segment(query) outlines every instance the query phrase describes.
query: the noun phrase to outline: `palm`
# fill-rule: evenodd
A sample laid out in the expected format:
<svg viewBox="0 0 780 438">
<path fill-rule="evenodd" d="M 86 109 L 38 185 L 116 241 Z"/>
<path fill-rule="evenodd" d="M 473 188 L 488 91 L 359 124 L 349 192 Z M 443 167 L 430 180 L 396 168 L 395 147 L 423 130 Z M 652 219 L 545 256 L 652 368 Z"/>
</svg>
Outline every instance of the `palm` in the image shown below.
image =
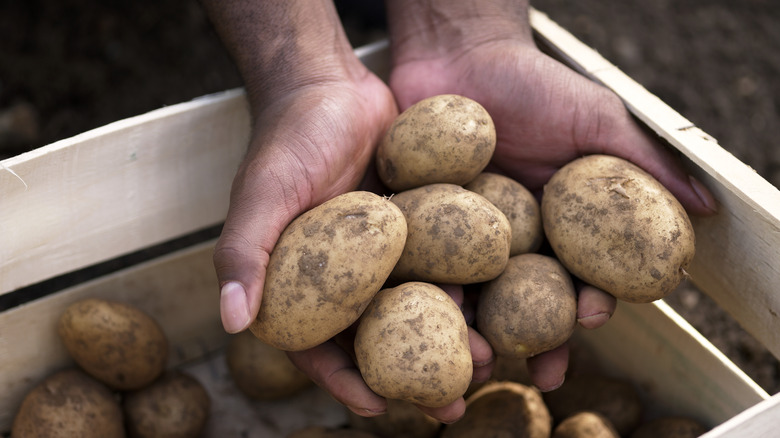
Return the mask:
<svg viewBox="0 0 780 438">
<path fill-rule="evenodd" d="M 581 76 L 533 47 L 517 41 L 499 41 L 487 43 L 456 56 L 416 60 L 397 65 L 391 77 L 391 86 L 402 109 L 423 98 L 436 94 L 453 93 L 467 96 L 481 103 L 493 117 L 497 131 L 497 145 L 493 163 L 497 168 L 534 190 L 540 189 L 553 172 L 568 162 L 587 153 L 608 153 L 630 159 L 668 183 L 671 177 L 664 169 L 670 165 L 671 159 L 637 127 L 616 95 Z"/>
</svg>

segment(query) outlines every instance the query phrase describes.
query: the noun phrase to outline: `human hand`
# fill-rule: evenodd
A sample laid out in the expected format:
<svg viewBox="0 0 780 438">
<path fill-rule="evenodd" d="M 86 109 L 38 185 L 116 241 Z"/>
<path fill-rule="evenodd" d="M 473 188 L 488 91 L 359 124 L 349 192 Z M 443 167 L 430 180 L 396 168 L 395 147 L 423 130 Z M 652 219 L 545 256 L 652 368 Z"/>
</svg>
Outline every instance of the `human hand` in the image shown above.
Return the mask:
<svg viewBox="0 0 780 438">
<path fill-rule="evenodd" d="M 537 194 L 557 169 L 582 155 L 600 153 L 622 157 L 644 168 L 670 190 L 692 214 L 712 214 L 715 209 L 714 199 L 702 185 L 687 175 L 675 157 L 636 123 L 621 101 L 615 94 L 578 74 L 540 51 L 533 42 L 527 15 L 528 1 L 497 1 L 488 2 L 427 0 L 415 6 L 404 0 L 388 1 L 388 10 L 394 62 L 390 85 L 402 111 L 417 101 L 434 95 L 450 93 L 466 96 L 482 104 L 491 115 L 496 125 L 497 143 L 491 169 L 512 177 Z M 529 359 L 528 366 L 532 380 L 544 392 L 562 384 L 568 361 L 568 347 L 564 346 Z M 578 317 L 581 326 L 593 329 L 604 324 L 614 312 L 616 304 L 614 297 L 586 285 L 579 288 Z"/>
</svg>

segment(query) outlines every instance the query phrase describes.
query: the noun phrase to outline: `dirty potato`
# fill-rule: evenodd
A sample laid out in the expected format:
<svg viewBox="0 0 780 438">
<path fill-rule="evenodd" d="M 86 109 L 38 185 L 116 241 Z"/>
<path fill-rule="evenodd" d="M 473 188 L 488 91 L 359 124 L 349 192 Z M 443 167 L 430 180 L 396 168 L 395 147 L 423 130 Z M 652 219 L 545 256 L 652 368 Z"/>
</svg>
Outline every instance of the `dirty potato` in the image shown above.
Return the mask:
<svg viewBox="0 0 780 438">
<path fill-rule="evenodd" d="M 442 438 L 503 437 L 549 438 L 552 430 L 552 420 L 549 412 L 543 401 L 541 394 L 537 389 L 515 382 L 509 382 L 489 381 L 466 400 L 466 411 L 464 417 L 454 423 L 446 425 L 442 433 Z"/>
<path fill-rule="evenodd" d="M 201 436 L 209 416 L 211 403 L 210 397 L 198 380 L 188 374 L 178 371 L 171 371 L 148 386 L 126 394 L 123 401 L 123 409 L 130 437 L 157 437 L 196 438 Z"/>
<path fill-rule="evenodd" d="M 60 371 L 48 376 L 25 396 L 12 424 L 11 436 L 16 437 L 64 438 L 73 437 L 95 438 L 112 437 L 120 438 L 125 436 L 122 410 L 112 391 L 106 386 L 80 370 L 75 368 Z"/>
<path fill-rule="evenodd" d="M 408 282 L 393 288 L 384 289 L 378 293 L 360 319 L 354 343 L 357 365 L 366 383 L 374 392 L 383 397 L 402 400 L 429 407 L 441 407 L 449 404 L 460 398 L 467 390 L 471 381 L 473 367 L 468 338 L 468 329 L 463 315 L 453 299 L 437 286 L 421 282 Z"/>
<path fill-rule="evenodd" d="M 352 429 L 366 431 L 383 438 L 393 438 L 397 437 L 412 438 L 434 438 L 438 436 L 441 425 L 439 421 L 424 413 L 414 405 L 406 401 L 392 399 L 388 399 L 386 414 L 374 417 L 366 417 L 360 416 L 351 411 L 348 412 L 349 418 L 349 424 Z"/>
<path fill-rule="evenodd" d="M 565 419 L 557 425 L 553 431 L 552 438 L 620 438 L 620 436 L 611 423 L 606 417 L 599 413 L 588 411 L 581 411 Z M 667 435 L 655 435 L 659 437 Z"/>
<path fill-rule="evenodd" d="M 248 331 L 244 331 L 231 337 L 225 352 L 225 358 L 229 373 L 237 388 L 250 399 L 259 400 L 272 400 L 284 398 L 299 392 L 313 384 L 310 378 L 298 369 L 289 359 L 286 353 L 262 342 Z"/>
<path fill-rule="evenodd" d="M 510 222 L 512 237 L 510 251 L 510 256 L 526 253 L 536 252 L 541 246 L 544 235 L 542 227 L 540 205 L 532 193 L 521 184 L 513 179 L 503 175 L 489 172 L 483 172 L 463 188 L 482 195 L 502 211 Z"/>
<path fill-rule="evenodd" d="M 120 390 L 130 390 L 140 388 L 149 384 L 163 372 L 167 364 L 168 352 L 168 340 L 158 323 L 150 316 L 133 305 L 119 302 L 90 298 L 78 301 L 68 306 L 61 316 L 58 323 L 58 332 L 68 352 L 78 365 L 89 374 L 112 388 Z"/>
<path fill-rule="evenodd" d="M 407 241 L 402 254 L 392 274 L 393 278 L 402 281 L 422 281 L 438 283 L 463 284 L 483 282 L 497 277 L 504 269 L 508 261 L 511 242 L 511 227 L 507 218 L 498 208 L 482 196 L 454 184 L 433 184 L 398 193 L 390 199 L 398 206 L 406 218 L 408 229 Z"/>
<path fill-rule="evenodd" d="M 489 163 L 496 145 L 496 133 L 492 119 L 485 109 L 477 102 L 462 96 L 448 94 L 427 98 L 413 105 L 399 115 L 386 133 L 377 150 L 377 170 L 380 178 L 388 188 L 397 192 L 434 183 L 466 184 L 478 175 Z"/>
<path fill-rule="evenodd" d="M 556 172 L 545 187 L 541 204 L 544 231 L 556 255 L 572 274 L 624 301 L 635 303 L 647 303 L 664 297 L 676 288 L 684 278 L 695 253 L 694 231 L 685 210 L 669 191 L 650 175 L 630 162 L 616 157 L 601 155 L 592 155 L 575 160 Z"/>
<path fill-rule="evenodd" d="M 267 269 L 263 297 L 259 313 L 249 328 L 255 336 L 273 347 L 288 351 L 304 350 L 323 343 L 355 322 L 373 297 L 381 288 L 401 255 L 406 240 L 407 226 L 403 215 L 396 205 L 373 193 L 358 191 L 340 195 L 304 213 L 293 221 L 282 233 L 271 255 Z"/>
<path fill-rule="evenodd" d="M 556 348 L 569 339 L 576 326 L 577 296 L 569 273 L 556 259 L 544 255 L 530 253 L 511 257 L 506 268 L 500 276 L 484 284 L 478 301 L 476 318 L 478 330 L 490 344 L 497 355 L 518 359 L 524 359 Z"/>
</svg>

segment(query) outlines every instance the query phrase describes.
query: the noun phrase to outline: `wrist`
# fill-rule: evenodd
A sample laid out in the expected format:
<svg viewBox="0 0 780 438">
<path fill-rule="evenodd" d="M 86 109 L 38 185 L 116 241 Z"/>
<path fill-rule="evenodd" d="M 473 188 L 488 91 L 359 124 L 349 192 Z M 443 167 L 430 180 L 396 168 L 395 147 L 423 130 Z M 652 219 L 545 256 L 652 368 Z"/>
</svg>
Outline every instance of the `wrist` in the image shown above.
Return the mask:
<svg viewBox="0 0 780 438">
<path fill-rule="evenodd" d="M 530 45 L 534 44 L 528 17 L 529 0 L 493 0 L 489 1 L 469 0 L 387 0 L 388 20 L 394 60 L 397 64 L 412 60 L 453 56 L 464 53 L 475 47 L 495 41 L 511 40 Z"/>
</svg>

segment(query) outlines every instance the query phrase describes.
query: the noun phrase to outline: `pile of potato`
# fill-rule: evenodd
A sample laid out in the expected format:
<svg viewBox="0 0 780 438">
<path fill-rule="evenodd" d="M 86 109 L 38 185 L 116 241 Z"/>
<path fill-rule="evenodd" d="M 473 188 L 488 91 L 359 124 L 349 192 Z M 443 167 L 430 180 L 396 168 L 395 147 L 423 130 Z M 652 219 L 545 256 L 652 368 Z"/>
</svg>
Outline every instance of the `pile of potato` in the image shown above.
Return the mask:
<svg viewBox="0 0 780 438">
<path fill-rule="evenodd" d="M 128 304 L 98 299 L 84 299 L 69 305 L 58 321 L 58 333 L 66 349 L 77 365 L 51 374 L 31 390 L 25 397 L 14 419 L 12 430 L 12 437 L 198 437 L 204 429 L 210 409 L 210 398 L 202 385 L 192 376 L 176 370 L 166 370 L 168 354 L 168 339 L 156 321 L 141 310 Z"/>
</svg>

